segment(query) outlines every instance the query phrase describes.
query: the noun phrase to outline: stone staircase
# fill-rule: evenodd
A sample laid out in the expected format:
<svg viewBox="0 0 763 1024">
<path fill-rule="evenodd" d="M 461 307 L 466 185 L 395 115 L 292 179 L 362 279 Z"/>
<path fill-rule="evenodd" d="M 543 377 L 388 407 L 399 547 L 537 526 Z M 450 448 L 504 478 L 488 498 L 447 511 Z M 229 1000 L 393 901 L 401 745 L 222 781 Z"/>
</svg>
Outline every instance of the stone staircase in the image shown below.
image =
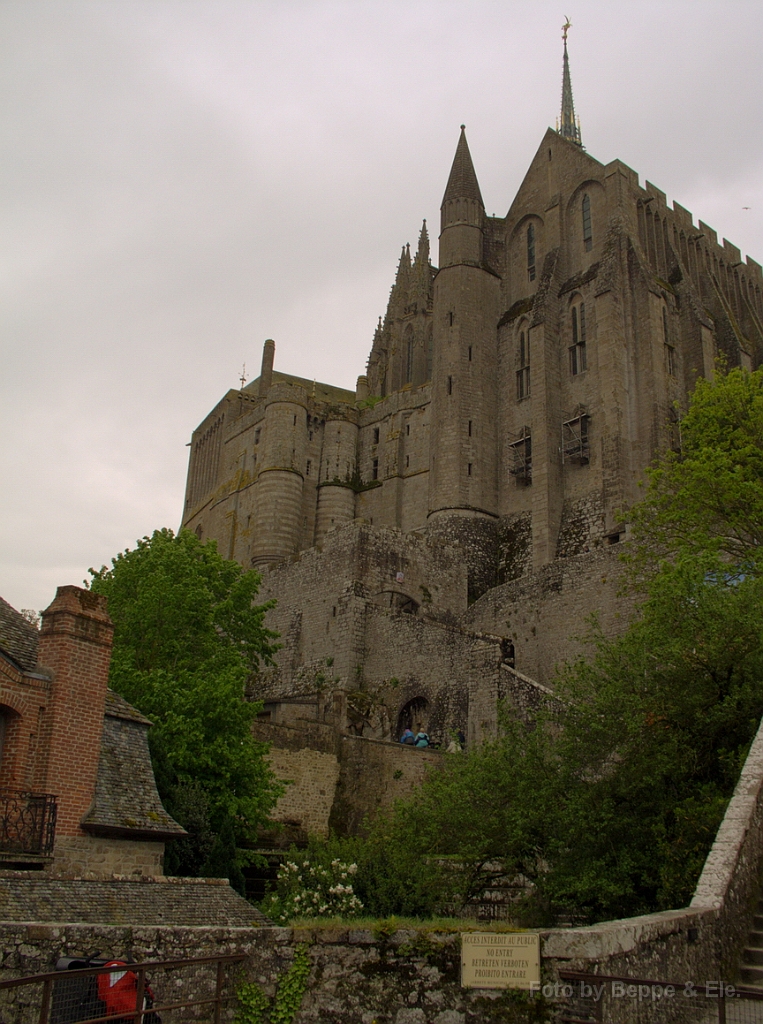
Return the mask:
<svg viewBox="0 0 763 1024">
<path fill-rule="evenodd" d="M 739 980 L 743 985 L 758 988 L 763 993 L 763 898 L 758 903 L 747 943 L 743 951 Z"/>
</svg>

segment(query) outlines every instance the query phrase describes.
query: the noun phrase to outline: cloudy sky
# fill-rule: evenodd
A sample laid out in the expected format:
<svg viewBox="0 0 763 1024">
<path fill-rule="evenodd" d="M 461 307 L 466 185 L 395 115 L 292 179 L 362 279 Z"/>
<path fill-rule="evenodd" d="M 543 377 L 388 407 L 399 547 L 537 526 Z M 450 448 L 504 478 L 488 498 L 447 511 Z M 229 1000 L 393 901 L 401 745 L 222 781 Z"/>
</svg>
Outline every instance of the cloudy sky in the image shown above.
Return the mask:
<svg viewBox="0 0 763 1024">
<path fill-rule="evenodd" d="M 247 0 L 52 0 L 0 0 L 1 127 L 0 246 L 0 594 L 17 607 L 44 608 L 58 584 L 73 583 L 154 528 L 179 525 L 190 432 L 242 372 L 256 377 L 264 338 L 276 339 L 276 368 L 351 388 L 364 369 L 376 319 L 384 310 L 401 244 L 416 241 L 422 217 L 434 228 L 460 125 L 464 122 L 488 212 L 504 215 L 547 126 L 555 126 L 561 90 L 561 23 L 569 12 L 573 88 L 585 146 L 602 163 L 617 157 L 763 263 L 763 134 L 761 128 L 763 5 L 757 0 L 639 2 L 478 0 Z"/>
</svg>

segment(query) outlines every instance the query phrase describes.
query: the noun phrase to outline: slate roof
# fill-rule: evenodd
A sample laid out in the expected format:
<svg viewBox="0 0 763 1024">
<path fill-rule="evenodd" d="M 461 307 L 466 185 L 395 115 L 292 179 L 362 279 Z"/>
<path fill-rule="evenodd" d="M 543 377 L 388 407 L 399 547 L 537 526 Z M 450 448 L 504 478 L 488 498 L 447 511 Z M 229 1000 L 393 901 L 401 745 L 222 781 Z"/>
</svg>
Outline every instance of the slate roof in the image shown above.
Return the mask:
<svg viewBox="0 0 763 1024">
<path fill-rule="evenodd" d="M 105 714 L 113 717 L 120 718 L 141 723 L 149 726 L 153 723 L 130 704 L 126 700 L 126 699 L 111 689 L 107 689 L 106 695 Z"/>
<path fill-rule="evenodd" d="M 167 813 L 160 800 L 152 768 L 148 743 L 148 727 L 151 723 L 120 696 L 108 689 L 95 794 L 92 806 L 81 823 L 84 830 L 100 835 L 158 841 L 186 835 L 185 830 Z"/>
<path fill-rule="evenodd" d="M 33 670 L 37 663 L 37 652 L 39 636 L 38 631 L 24 619 L 22 615 L 0 597 L 0 651 L 4 654 L 21 670 L 28 671 Z"/>
<path fill-rule="evenodd" d="M 0 879 L 0 921 L 11 921 L 151 926 L 263 927 L 271 924 L 260 911 L 235 892 L 224 879 L 131 879 L 119 878 L 104 880 L 50 878 L 43 875 L 22 876 L 9 873 Z"/>
<path fill-rule="evenodd" d="M 484 205 L 465 134 L 464 126 L 462 124 L 461 133 L 443 199 L 443 204 L 449 201 L 464 199 L 476 200 L 480 205 Z"/>
</svg>

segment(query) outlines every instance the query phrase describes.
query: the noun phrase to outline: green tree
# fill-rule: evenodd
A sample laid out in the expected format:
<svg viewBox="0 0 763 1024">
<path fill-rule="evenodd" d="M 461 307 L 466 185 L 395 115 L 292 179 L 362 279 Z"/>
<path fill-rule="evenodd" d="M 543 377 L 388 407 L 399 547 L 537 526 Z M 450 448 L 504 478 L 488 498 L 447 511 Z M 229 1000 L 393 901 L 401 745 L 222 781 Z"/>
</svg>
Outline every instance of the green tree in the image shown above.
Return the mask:
<svg viewBox="0 0 763 1024">
<path fill-rule="evenodd" d="M 690 897 L 763 711 L 763 374 L 735 370 L 698 384 L 682 428 L 682 452 L 666 454 L 650 472 L 644 499 L 628 514 L 635 537 L 628 557 L 631 584 L 640 590 L 642 601 L 634 622 L 620 638 L 606 640 L 592 623 L 589 656 L 562 668 L 555 683 L 556 696 L 530 730 L 507 717 L 496 740 L 466 755 L 452 755 L 442 772 L 431 775 L 413 801 L 400 805 L 372 829 L 366 863 L 385 863 L 387 881 L 377 897 L 367 891 L 361 855 L 358 889 L 370 910 L 405 912 L 405 879 L 430 872 L 429 891 L 470 897 L 489 885 L 491 865 L 499 858 L 508 874 L 521 874 L 535 882 L 526 911 L 532 920 L 597 920 L 683 905 Z"/>
<path fill-rule="evenodd" d="M 136 548 L 116 555 L 110 568 L 91 569 L 91 590 L 106 595 L 115 630 L 109 685 L 154 721 L 149 737 L 158 788 L 168 810 L 189 830 L 189 837 L 168 845 L 167 871 L 178 873 L 227 876 L 241 885 L 241 869 L 260 825 L 265 822 L 280 790 L 264 758 L 266 748 L 251 737 L 251 725 L 260 707 L 243 699 L 245 682 L 261 661 L 270 662 L 275 649 L 275 635 L 262 622 L 269 605 L 255 604 L 260 576 L 220 557 L 213 541 L 204 545 L 188 530 L 176 535 L 166 528 L 138 541 Z"/>
</svg>

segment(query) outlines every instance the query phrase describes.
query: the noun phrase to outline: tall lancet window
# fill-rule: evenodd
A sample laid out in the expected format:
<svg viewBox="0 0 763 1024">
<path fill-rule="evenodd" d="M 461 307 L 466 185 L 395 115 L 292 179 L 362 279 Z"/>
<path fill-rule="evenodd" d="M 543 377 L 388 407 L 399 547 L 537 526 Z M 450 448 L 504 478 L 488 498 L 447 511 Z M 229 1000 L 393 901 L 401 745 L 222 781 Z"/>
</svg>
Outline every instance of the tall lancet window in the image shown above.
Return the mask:
<svg viewBox="0 0 763 1024">
<path fill-rule="evenodd" d="M 518 340 L 518 356 L 519 368 L 516 373 L 517 391 L 517 400 L 521 400 L 529 397 L 530 391 L 530 360 L 529 329 L 526 333 L 524 330 L 520 332 Z"/>
<path fill-rule="evenodd" d="M 582 217 L 583 239 L 585 251 L 591 251 L 592 247 L 592 233 L 591 206 L 589 194 L 584 194 L 582 202 Z"/>
<path fill-rule="evenodd" d="M 569 349 L 571 375 L 577 375 L 585 371 L 587 367 L 586 346 L 586 327 L 585 304 L 581 302 L 571 308 L 571 327 L 572 343 Z"/>
<path fill-rule="evenodd" d="M 405 360 L 405 383 L 411 383 L 413 379 L 414 353 L 414 342 L 413 329 L 410 324 L 406 331 Z"/>
<path fill-rule="evenodd" d="M 663 335 L 665 354 L 665 364 L 668 375 L 672 377 L 676 376 L 676 371 L 675 350 L 671 343 L 671 338 L 669 332 L 667 310 L 663 305 L 662 311 L 663 331 Z"/>
<path fill-rule="evenodd" d="M 536 274 L 535 241 L 535 229 L 532 223 L 528 226 L 526 235 L 527 245 L 527 262 L 528 280 L 531 282 L 535 280 Z"/>
</svg>

